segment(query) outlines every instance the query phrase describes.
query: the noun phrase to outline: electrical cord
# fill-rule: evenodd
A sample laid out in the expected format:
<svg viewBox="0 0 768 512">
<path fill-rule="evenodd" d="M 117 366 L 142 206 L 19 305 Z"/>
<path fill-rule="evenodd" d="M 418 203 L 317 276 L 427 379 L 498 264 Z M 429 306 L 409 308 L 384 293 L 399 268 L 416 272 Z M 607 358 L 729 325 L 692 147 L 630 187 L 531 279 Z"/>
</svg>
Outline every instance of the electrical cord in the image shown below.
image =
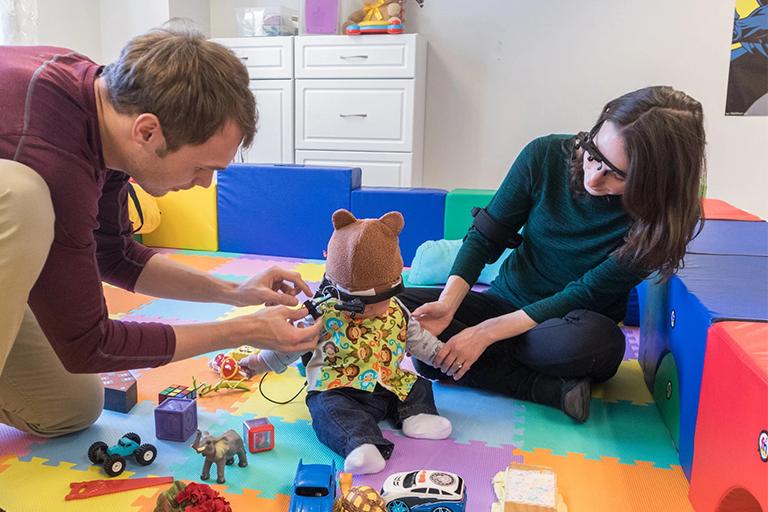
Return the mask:
<svg viewBox="0 0 768 512">
<path fill-rule="evenodd" d="M 266 395 L 263 390 L 262 386 L 265 379 L 269 372 L 265 372 L 262 376 L 259 382 L 259 391 L 262 396 L 267 400 L 272 403 L 279 405 L 285 405 L 290 403 L 298 397 L 301 393 L 307 386 L 306 380 L 301 388 L 293 397 L 286 401 L 280 401 L 274 400 Z"/>
</svg>

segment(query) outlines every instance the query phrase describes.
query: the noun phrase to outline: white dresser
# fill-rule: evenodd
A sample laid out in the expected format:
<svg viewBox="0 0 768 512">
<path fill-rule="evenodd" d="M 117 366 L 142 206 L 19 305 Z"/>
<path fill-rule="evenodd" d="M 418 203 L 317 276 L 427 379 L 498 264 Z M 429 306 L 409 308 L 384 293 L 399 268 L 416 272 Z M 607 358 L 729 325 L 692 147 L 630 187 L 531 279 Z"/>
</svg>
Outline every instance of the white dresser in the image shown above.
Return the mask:
<svg viewBox="0 0 768 512">
<path fill-rule="evenodd" d="M 349 166 L 361 167 L 363 186 L 421 186 L 422 179 L 426 70 L 426 41 L 417 34 L 366 36 L 299 36 L 295 37 L 223 39 L 216 40 L 233 48 L 249 68 L 260 111 L 260 129 L 253 147 L 243 155 L 244 161 Z M 293 73 L 286 79 L 284 66 L 289 61 L 293 63 Z"/>
<path fill-rule="evenodd" d="M 251 147 L 239 153 L 235 160 L 239 162 L 264 163 L 293 163 L 294 153 L 294 82 L 293 78 L 294 58 L 294 37 L 279 37 L 225 38 L 213 40 L 231 48 L 240 58 L 248 69 L 250 77 L 250 87 L 256 95 L 259 118 L 256 137 Z"/>
</svg>

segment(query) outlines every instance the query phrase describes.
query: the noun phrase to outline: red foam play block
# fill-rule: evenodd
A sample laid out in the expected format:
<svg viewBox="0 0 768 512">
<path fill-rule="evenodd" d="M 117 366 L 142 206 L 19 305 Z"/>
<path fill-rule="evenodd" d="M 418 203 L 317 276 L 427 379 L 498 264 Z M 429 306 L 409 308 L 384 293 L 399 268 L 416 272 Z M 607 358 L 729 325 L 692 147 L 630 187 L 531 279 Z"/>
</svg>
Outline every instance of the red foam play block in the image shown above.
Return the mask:
<svg viewBox="0 0 768 512">
<path fill-rule="evenodd" d="M 734 322 L 720 322 L 709 328 L 695 438 L 691 485 L 689 497 L 697 512 L 759 511 L 768 511 L 768 323 Z"/>
<path fill-rule="evenodd" d="M 702 216 L 704 219 L 719 220 L 759 221 L 764 220 L 755 215 L 740 209 L 722 200 L 705 198 L 703 201 L 703 209 Z"/>
</svg>

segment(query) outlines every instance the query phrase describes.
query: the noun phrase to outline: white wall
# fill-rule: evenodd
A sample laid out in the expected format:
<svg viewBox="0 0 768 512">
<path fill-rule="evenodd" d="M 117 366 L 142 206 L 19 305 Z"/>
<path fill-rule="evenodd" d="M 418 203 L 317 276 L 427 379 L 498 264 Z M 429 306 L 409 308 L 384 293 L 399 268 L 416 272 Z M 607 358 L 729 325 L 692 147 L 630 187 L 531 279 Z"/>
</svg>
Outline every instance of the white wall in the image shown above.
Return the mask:
<svg viewBox="0 0 768 512">
<path fill-rule="evenodd" d="M 464 0 L 425 0 L 422 10 L 408 0 L 408 30 L 421 33 L 429 40 L 425 164 L 425 185 L 443 187 L 497 187 L 522 146 L 536 136 L 549 133 L 571 133 L 591 127 L 604 103 L 618 95 L 648 85 L 670 85 L 683 90 L 703 103 L 708 141 L 708 196 L 721 198 L 768 219 L 768 117 L 725 117 L 724 109 L 734 6 L 733 0 L 649 0 L 629 2 L 610 0 L 584 0 L 577 2 L 550 0 L 482 0 L 469 4 Z"/>
<path fill-rule="evenodd" d="M 100 62 L 102 57 L 101 42 L 100 0 L 37 0 L 38 5 L 37 9 L 39 22 L 37 34 L 38 44 L 58 46 L 69 48 L 86 55 L 96 62 Z"/>
<path fill-rule="evenodd" d="M 127 41 L 133 37 L 163 24 L 170 18 L 169 5 L 168 0 L 100 0 L 101 8 L 100 22 L 102 29 L 101 45 L 102 49 L 102 62 L 107 63 L 111 62 L 119 56 L 120 50 Z"/>
</svg>

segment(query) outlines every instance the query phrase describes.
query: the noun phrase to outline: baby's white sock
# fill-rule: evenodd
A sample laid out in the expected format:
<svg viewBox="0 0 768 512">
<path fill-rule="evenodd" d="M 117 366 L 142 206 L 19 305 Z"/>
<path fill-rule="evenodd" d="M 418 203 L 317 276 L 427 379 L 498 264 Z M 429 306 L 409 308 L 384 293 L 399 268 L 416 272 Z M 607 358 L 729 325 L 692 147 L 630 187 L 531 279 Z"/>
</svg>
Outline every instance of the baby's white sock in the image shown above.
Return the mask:
<svg viewBox="0 0 768 512">
<path fill-rule="evenodd" d="M 372 444 L 364 444 L 359 446 L 349 453 L 344 462 L 344 471 L 353 474 L 371 474 L 380 472 L 384 469 L 386 462 L 377 447 Z"/>
<path fill-rule="evenodd" d="M 403 421 L 402 430 L 406 437 L 426 439 L 445 439 L 451 434 L 452 428 L 450 421 L 442 416 L 422 413 L 407 418 Z"/>
</svg>

